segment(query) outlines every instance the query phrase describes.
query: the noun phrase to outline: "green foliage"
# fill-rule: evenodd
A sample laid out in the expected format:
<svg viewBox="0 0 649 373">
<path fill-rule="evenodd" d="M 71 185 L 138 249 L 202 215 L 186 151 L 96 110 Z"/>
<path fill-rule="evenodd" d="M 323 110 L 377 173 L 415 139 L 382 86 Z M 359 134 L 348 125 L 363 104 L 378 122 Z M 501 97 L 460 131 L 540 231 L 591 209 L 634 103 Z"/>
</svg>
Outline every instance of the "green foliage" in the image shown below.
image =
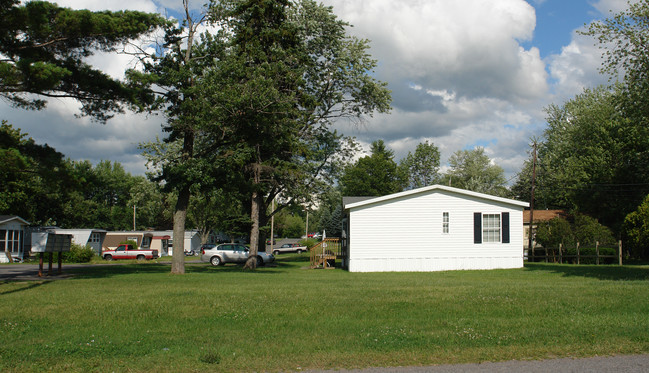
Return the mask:
<svg viewBox="0 0 649 373">
<path fill-rule="evenodd" d="M 58 260 L 58 255 L 61 255 L 63 262 L 70 263 L 89 263 L 96 255 L 94 251 L 91 247 L 84 246 L 72 243 L 70 251 L 59 253 L 55 253 L 55 260 Z"/>
<path fill-rule="evenodd" d="M 0 214 L 18 215 L 33 224 L 54 225 L 69 228 L 97 228 L 117 230 L 133 229 L 133 205 L 137 206 L 136 222 L 138 226 L 163 228 L 170 225 L 164 221 L 164 212 L 167 196 L 163 195 L 156 184 L 148 181 L 143 177 L 129 175 L 120 164 L 104 160 L 94 167 L 89 161 L 74 161 L 64 160 L 63 155 L 47 145 L 40 145 L 4 121 L 0 127 L 0 180 Z"/>
<path fill-rule="evenodd" d="M 412 189 L 432 185 L 439 182 L 441 177 L 439 174 L 440 160 L 440 153 L 439 148 L 432 143 L 425 142 L 418 144 L 414 153 L 409 152 L 407 156 L 401 161 L 399 166 L 405 177 L 407 189 Z"/>
<path fill-rule="evenodd" d="M 348 196 L 382 196 L 398 192 L 402 190 L 403 181 L 402 176 L 394 159 L 394 151 L 387 149 L 383 140 L 377 140 L 372 143 L 371 148 L 371 155 L 360 158 L 355 164 L 347 167 L 341 177 L 340 181 L 343 195 Z"/>
<path fill-rule="evenodd" d="M 299 244 L 302 246 L 306 246 L 307 248 L 308 249 L 318 244 L 320 241 L 314 238 L 308 238 L 304 239 L 300 239 Z"/>
<path fill-rule="evenodd" d="M 305 230 L 305 223 L 302 217 L 296 214 L 286 213 L 283 209 L 279 214 L 275 216 L 275 229 L 279 237 L 300 237 L 304 234 Z"/>
<path fill-rule="evenodd" d="M 157 185 L 140 176 L 133 176 L 124 170 L 123 166 L 116 162 L 102 161 L 94 167 L 89 161 L 74 161 L 70 163 L 75 183 L 69 199 L 63 205 L 64 218 L 58 223 L 62 226 L 69 227 L 99 227 L 112 230 L 128 230 L 133 229 L 133 223 L 134 205 L 136 209 L 136 228 L 164 228 L 169 227 L 168 216 L 165 220 L 165 209 L 169 196 L 162 193 Z"/>
<path fill-rule="evenodd" d="M 535 240 L 544 247 L 549 248 L 558 248 L 560 243 L 564 248 L 576 247 L 577 242 L 582 247 L 595 247 L 596 243 L 603 246 L 616 246 L 616 241 L 610 229 L 599 223 L 596 219 L 583 214 L 576 213 L 571 222 L 561 217 L 557 217 L 545 222 L 539 222 L 536 231 Z"/>
<path fill-rule="evenodd" d="M 609 74 L 615 80 L 619 75 L 623 75 L 623 94 L 616 100 L 625 117 L 631 121 L 639 146 L 646 149 L 649 141 L 649 100 L 649 52 L 647 45 L 649 38 L 649 1 L 629 1 L 628 8 L 602 21 L 591 23 L 588 30 L 582 33 L 597 38 L 600 48 L 604 50 L 603 57 L 602 72 Z M 647 162 L 647 155 L 642 155 L 645 161 L 642 170 L 646 172 L 649 168 Z"/>
<path fill-rule="evenodd" d="M 124 245 L 122 244 L 128 245 L 132 245 L 134 249 L 138 250 L 138 245 L 136 241 L 132 240 L 131 240 L 120 241 L 119 245 Z"/>
<path fill-rule="evenodd" d="M 648 192 L 649 176 L 649 99 L 649 52 L 647 45 L 649 38 L 649 1 L 629 1 L 627 9 L 601 21 L 592 23 L 583 34 L 596 38 L 603 53 L 602 72 L 609 74 L 614 82 L 621 76 L 621 82 L 610 92 L 602 93 L 603 89 L 588 91 L 574 100 L 571 109 L 578 105 L 581 110 L 575 115 L 566 107 L 563 123 L 576 118 L 579 123 L 574 128 L 574 135 L 561 142 L 571 147 L 581 155 L 568 158 L 569 164 L 575 162 L 575 179 L 561 185 L 575 185 L 575 191 L 564 191 L 561 202 L 574 204 L 581 211 L 588 212 L 619 232 L 625 217 L 637 207 Z M 555 162 L 563 162 L 562 154 L 555 156 Z M 572 170 L 565 170 L 568 176 Z M 586 147 L 581 146 L 585 141 Z M 550 183 L 553 187 L 558 184 Z"/>
<path fill-rule="evenodd" d="M 3 120 L 0 126 L 0 181 L 0 214 L 15 215 L 20 216 L 33 224 L 54 224 L 65 219 L 61 206 L 68 198 L 73 185 L 73 178 L 69 165 L 63 160 L 63 155 L 47 145 L 39 145 L 26 134 L 8 124 Z"/>
<path fill-rule="evenodd" d="M 649 194 L 635 211 L 628 214 L 625 219 L 622 232 L 623 242 L 625 250 L 628 250 L 633 258 L 645 260 L 649 259 Z"/>
<path fill-rule="evenodd" d="M 587 90 L 561 106 L 551 105 L 547 108 L 548 126 L 539 144 L 535 198 L 535 206 L 539 208 L 559 208 L 567 210 L 576 210 L 592 216 L 619 233 L 623 218 L 636 207 L 647 193 L 649 182 L 649 173 L 642 171 L 649 161 L 649 142 L 645 143 L 646 136 L 637 131 L 637 124 L 625 118 L 615 103 L 623 94 L 618 86 L 615 90 L 599 87 L 592 90 Z M 514 188 L 527 200 L 531 185 L 531 161 L 528 161 Z"/>
<path fill-rule="evenodd" d="M 342 221 L 343 217 L 342 212 L 342 207 L 339 203 L 333 210 L 330 214 L 327 214 L 326 219 L 322 219 L 319 225 L 321 227 L 321 231 L 325 231 L 327 237 L 341 237 L 342 231 Z"/>
<path fill-rule="evenodd" d="M 162 93 L 150 110 L 165 110 L 169 119 L 167 144 L 178 144 L 179 151 L 169 151 L 156 161 L 160 164 L 158 178 L 170 189 L 178 191 L 174 225 L 183 226 L 190 193 L 208 193 L 209 188 L 223 189 L 240 197 L 246 211 L 238 220 L 246 218 L 250 221 L 252 245 L 268 221 L 268 205 L 274 200 L 281 201 L 277 209 L 310 202 L 340 168 L 340 164 L 349 156 L 348 146 L 351 142 L 330 129 L 333 122 L 339 118 L 359 119 L 376 111 L 389 111 L 389 93 L 384 84 L 371 77 L 376 63 L 368 54 L 368 42 L 345 35 L 346 22 L 338 21 L 331 8 L 309 1 L 274 1 L 246 0 L 213 2 L 208 9 L 207 20 L 218 30 L 215 34 L 205 33 L 198 38 L 196 32 L 197 23 L 187 11 L 185 19 L 176 26 L 166 28 L 166 52 L 163 57 L 156 56 L 146 63 L 144 73 L 129 70 L 129 78 L 136 84 L 161 87 Z"/>
<path fill-rule="evenodd" d="M 122 111 L 122 103 L 151 99 L 150 92 L 144 92 L 132 86 L 127 86 L 83 61 L 96 52 L 112 52 L 127 41 L 152 31 L 157 27 L 166 23 L 162 17 L 135 11 L 103 12 L 91 12 L 87 10 L 71 10 L 46 1 L 31 1 L 24 4 L 17 0 L 4 0 L 0 6 L 0 54 L 4 55 L 0 63 L 0 95 L 16 106 L 39 110 L 47 104 L 44 99 L 33 98 L 28 94 L 35 94 L 47 97 L 71 97 L 81 101 L 83 113 L 103 121 L 111 117 L 113 113 Z"/>
<path fill-rule="evenodd" d="M 451 186 L 477 192 L 500 196 L 505 196 L 507 192 L 504 170 L 500 166 L 493 164 L 489 157 L 485 153 L 485 149 L 480 146 L 472 150 L 464 150 L 456 151 L 449 159 L 450 170 L 444 176 L 442 183 Z"/>
<path fill-rule="evenodd" d="M 546 222 L 538 223 L 535 233 L 535 240 L 544 247 L 549 248 L 557 248 L 560 244 L 563 246 L 574 246 L 576 242 L 569 222 L 565 218 L 557 217 Z"/>
<path fill-rule="evenodd" d="M 594 247 L 598 241 L 598 243 L 605 246 L 616 245 L 616 241 L 612 232 L 609 228 L 599 223 L 595 218 L 582 214 L 576 214 L 574 217 L 574 221 L 572 227 L 576 241 L 580 243 L 580 245 L 586 247 L 590 246 Z"/>
</svg>

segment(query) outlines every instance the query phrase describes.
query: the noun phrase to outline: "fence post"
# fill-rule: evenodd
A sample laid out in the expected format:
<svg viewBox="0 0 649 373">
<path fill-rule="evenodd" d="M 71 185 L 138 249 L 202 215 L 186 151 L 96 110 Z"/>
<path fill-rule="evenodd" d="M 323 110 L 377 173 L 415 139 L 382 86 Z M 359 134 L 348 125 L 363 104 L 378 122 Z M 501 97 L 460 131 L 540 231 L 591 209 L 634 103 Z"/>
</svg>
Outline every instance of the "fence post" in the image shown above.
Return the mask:
<svg viewBox="0 0 649 373">
<path fill-rule="evenodd" d="M 580 263 L 580 255 L 579 246 L 579 242 L 578 241 L 576 247 L 577 261 L 578 266 Z"/>
<path fill-rule="evenodd" d="M 618 254 L 619 256 L 619 264 L 620 266 L 623 265 L 622 258 L 622 242 L 623 241 L 619 240 Z"/>
<path fill-rule="evenodd" d="M 599 251 L 599 243 L 600 242 L 596 241 L 596 264 L 598 265 L 600 264 Z"/>
<path fill-rule="evenodd" d="M 562 243 L 560 243 L 559 246 L 559 260 L 560 264 L 563 264 L 562 257 Z"/>
</svg>

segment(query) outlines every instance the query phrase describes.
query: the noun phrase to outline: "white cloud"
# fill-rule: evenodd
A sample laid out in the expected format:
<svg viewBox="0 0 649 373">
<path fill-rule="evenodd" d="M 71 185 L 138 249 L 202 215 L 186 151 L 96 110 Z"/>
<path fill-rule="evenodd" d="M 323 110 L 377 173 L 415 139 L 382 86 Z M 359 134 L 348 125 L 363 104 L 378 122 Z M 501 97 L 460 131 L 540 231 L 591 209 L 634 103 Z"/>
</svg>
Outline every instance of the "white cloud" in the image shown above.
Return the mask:
<svg viewBox="0 0 649 373">
<path fill-rule="evenodd" d="M 514 174 L 527 156 L 524 149 L 528 140 L 538 128 L 535 123 L 543 120 L 542 108 L 549 98 L 548 72 L 537 48 L 524 49 L 520 43 L 531 39 L 536 25 L 535 9 L 523 0 L 500 0 L 487 2 L 478 0 L 447 1 L 327 0 L 326 4 L 333 5 L 335 14 L 355 26 L 348 31 L 357 36 L 371 40 L 371 53 L 379 62 L 377 77 L 388 82 L 393 94 L 394 109 L 390 115 L 379 115 L 364 127 L 351 129 L 339 126 L 343 132 L 355 136 L 365 144 L 377 139 L 383 139 L 394 150 L 397 160 L 413 150 L 418 143 L 428 140 L 440 148 L 443 163 L 455 151 L 482 145 L 500 166 L 506 169 L 508 177 Z"/>
<path fill-rule="evenodd" d="M 519 46 L 518 40 L 530 40 L 535 26 L 535 10 L 523 0 L 504 0 L 484 2 L 479 0 L 448 1 L 328 0 L 338 16 L 352 24 L 351 33 L 371 40 L 373 56 L 380 61 L 379 73 L 393 85 L 414 83 L 430 90 L 450 89 L 460 96 L 494 96 L 509 99 L 527 99 L 539 97 L 545 88 L 543 64 L 536 50 L 526 51 Z M 520 84 L 521 79 L 526 80 L 526 76 L 532 76 L 531 84 Z"/>
<path fill-rule="evenodd" d="M 564 101 L 583 91 L 586 88 L 608 83 L 608 77 L 600 74 L 599 71 L 602 61 L 602 51 L 593 38 L 574 33 L 573 38 L 570 44 L 563 47 L 560 55 L 553 55 L 548 58 L 548 68 L 552 77 L 555 81 L 555 102 L 559 103 Z"/>
<path fill-rule="evenodd" d="M 600 13 L 606 17 L 613 15 L 610 13 L 618 13 L 628 8 L 628 0 L 598 0 L 593 5 Z M 638 2 L 632 0 L 630 2 Z"/>
<path fill-rule="evenodd" d="M 413 151 L 418 143 L 429 140 L 441 149 L 443 163 L 454 151 L 481 146 L 506 171 L 508 179 L 519 170 L 527 155 L 529 138 L 540 133 L 544 126 L 543 108 L 553 101 L 558 104 L 587 88 L 606 81 L 606 77 L 599 76 L 600 52 L 591 39 L 573 33 L 571 42 L 563 47 L 560 54 L 541 59 L 541 52 L 532 44 L 537 21 L 534 8 L 525 0 L 324 0 L 326 5 L 332 5 L 339 18 L 352 23 L 349 33 L 371 40 L 371 54 L 379 61 L 375 77 L 387 82 L 393 93 L 393 112 L 388 115 L 376 115 L 361 126 L 351 127 L 344 122 L 336 125 L 344 134 L 355 136 L 368 149 L 372 141 L 382 139 L 395 151 L 397 160 Z M 102 159 L 119 160 L 130 172 L 144 171 L 144 163 L 136 147 L 137 142 L 153 140 L 160 132 L 161 117 L 150 119 L 132 114 L 115 117 L 105 125 L 92 123 L 87 119 L 74 119 L 78 106 L 71 101 L 51 100 L 48 111 L 37 113 L 13 110 L 0 102 L 1 115 L 40 141 L 46 142 L 73 159 L 89 159 L 96 163 Z M 120 0 L 109 2 L 102 0 L 61 0 L 59 5 L 94 10 L 132 9 L 178 16 L 182 3 L 178 0 Z M 91 63 L 114 77 L 122 78 L 124 69 L 133 65 L 131 56 L 102 54 L 91 58 Z M 592 17 L 598 18 L 609 9 L 618 11 L 626 6 L 626 0 L 599 0 L 593 4 Z M 191 5 L 199 8 L 203 3 L 193 1 Z M 541 4 L 546 0 L 530 0 L 534 4 Z"/>
</svg>

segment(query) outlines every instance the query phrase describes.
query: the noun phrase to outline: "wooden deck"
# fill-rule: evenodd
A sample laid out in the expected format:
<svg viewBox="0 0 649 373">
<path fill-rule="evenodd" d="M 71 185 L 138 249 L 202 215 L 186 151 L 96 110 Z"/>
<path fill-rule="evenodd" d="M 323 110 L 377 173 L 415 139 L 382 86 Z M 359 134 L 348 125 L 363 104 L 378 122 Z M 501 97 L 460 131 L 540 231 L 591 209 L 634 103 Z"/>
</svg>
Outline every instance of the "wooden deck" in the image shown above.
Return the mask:
<svg viewBox="0 0 649 373">
<path fill-rule="evenodd" d="M 328 238 L 315 245 L 310 248 L 310 255 L 311 267 L 312 269 L 319 268 L 331 269 L 335 268 L 335 261 L 341 257 L 341 243 L 339 238 Z"/>
</svg>

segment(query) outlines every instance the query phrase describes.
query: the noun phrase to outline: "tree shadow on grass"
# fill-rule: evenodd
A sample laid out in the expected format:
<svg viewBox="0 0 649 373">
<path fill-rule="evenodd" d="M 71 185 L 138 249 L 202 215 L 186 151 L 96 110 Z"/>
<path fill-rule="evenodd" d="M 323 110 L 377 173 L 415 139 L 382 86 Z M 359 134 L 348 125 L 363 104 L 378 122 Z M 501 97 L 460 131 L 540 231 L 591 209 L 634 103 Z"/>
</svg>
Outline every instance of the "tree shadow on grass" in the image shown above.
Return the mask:
<svg viewBox="0 0 649 373">
<path fill-rule="evenodd" d="M 68 268 L 65 272 L 71 274 L 78 279 L 101 278 L 106 278 L 123 275 L 142 274 L 171 274 L 171 264 L 149 263 L 143 263 L 141 264 L 122 264 L 100 265 L 93 265 L 80 267 Z M 216 267 L 203 263 L 185 263 L 185 274 L 212 273 L 216 274 L 222 272 L 226 273 L 241 272 L 249 273 L 253 275 L 276 274 L 282 272 L 275 270 L 271 271 L 266 269 L 272 269 L 271 265 L 267 266 L 263 266 L 254 271 L 246 270 L 240 265 L 228 265 Z"/>
<path fill-rule="evenodd" d="M 560 264 L 538 263 L 525 263 L 525 269 L 531 271 L 541 271 L 557 273 L 565 277 L 588 277 L 603 280 L 636 281 L 645 281 L 649 280 L 649 266 L 629 266 L 607 265 L 582 265 Z"/>
<path fill-rule="evenodd" d="M 13 293 L 20 292 L 28 290 L 50 283 L 52 281 L 46 280 L 41 281 L 18 282 L 12 282 L 20 287 L 10 290 L 6 290 L 6 292 L 4 287 L 0 287 L 0 296 L 1 296 Z"/>
</svg>

